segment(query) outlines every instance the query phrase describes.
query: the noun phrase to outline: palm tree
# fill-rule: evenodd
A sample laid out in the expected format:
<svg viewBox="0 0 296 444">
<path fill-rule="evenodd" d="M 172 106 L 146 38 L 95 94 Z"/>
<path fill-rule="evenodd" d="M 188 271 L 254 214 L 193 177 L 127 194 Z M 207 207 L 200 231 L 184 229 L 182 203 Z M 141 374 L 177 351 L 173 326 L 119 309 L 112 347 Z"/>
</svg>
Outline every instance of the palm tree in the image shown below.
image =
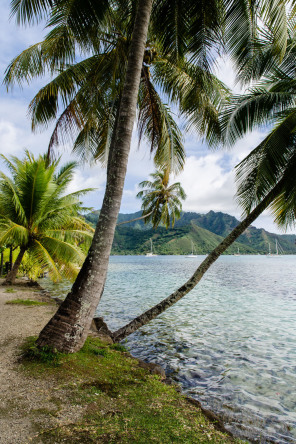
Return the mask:
<svg viewBox="0 0 296 444">
<path fill-rule="evenodd" d="M 253 54 L 253 58 L 246 63 L 240 73 L 241 78 L 248 79 L 264 74 L 264 78 L 257 87 L 252 88 L 249 94 L 234 97 L 232 103 L 224 113 L 223 122 L 226 141 L 231 144 L 246 133 L 254 128 L 263 124 L 267 125 L 273 122 L 273 128 L 268 135 L 236 168 L 238 187 L 237 195 L 238 201 L 244 210 L 245 218 L 206 258 L 187 282 L 164 300 L 112 334 L 114 340 L 119 341 L 149 322 L 182 298 L 195 287 L 209 268 L 218 258 L 250 225 L 265 209 L 270 208 L 277 224 L 283 228 L 294 227 L 296 219 L 296 183 L 295 176 L 296 162 L 295 137 L 296 117 L 295 58 L 296 52 L 292 30 L 291 38 L 288 42 L 288 50 L 281 64 L 277 63 L 271 48 L 270 35 L 266 34 L 266 39 L 256 42 L 258 53 Z"/>
<path fill-rule="evenodd" d="M 104 287 L 111 248 L 122 196 L 132 133 L 136 110 L 137 99 L 142 67 L 142 60 L 147 37 L 148 28 L 152 5 L 152 0 L 139 0 L 132 39 L 130 46 L 125 78 L 118 111 L 117 125 L 111 143 L 108 160 L 106 192 L 92 243 L 87 257 L 69 294 L 55 315 L 41 332 L 37 342 L 38 347 L 47 346 L 68 352 L 73 352 L 80 348 L 86 339 L 93 316 L 101 296 Z"/>
<path fill-rule="evenodd" d="M 138 193 L 137 197 L 142 199 L 142 216 L 129 220 L 120 222 L 115 226 L 118 226 L 144 219 L 145 223 L 152 223 L 153 228 L 157 228 L 161 222 L 168 229 L 170 225 L 174 226 L 175 220 L 181 217 L 182 204 L 181 200 L 186 200 L 186 195 L 184 190 L 179 182 L 169 185 L 168 181 L 169 177 L 169 173 L 158 170 L 156 172 L 150 175 L 154 180 L 153 182 L 149 181 L 144 181 L 139 184 L 139 187 L 146 188 Z"/>
<path fill-rule="evenodd" d="M 121 200 L 133 125 L 135 117 L 138 92 L 142 69 L 142 62 L 147 39 L 148 27 L 152 11 L 152 0 L 138 0 L 126 71 L 116 121 L 111 141 L 108 160 L 106 193 L 92 245 L 85 262 L 71 291 L 57 313 L 42 331 L 38 340 L 38 346 L 46 345 L 61 351 L 72 352 L 80 348 L 86 337 L 94 313 L 101 296 L 105 281 L 109 256 Z M 239 54 L 238 48 L 245 48 L 247 39 L 251 37 L 247 42 L 251 42 L 254 36 L 249 31 L 256 28 L 254 17 L 261 11 L 271 26 L 278 25 L 277 19 L 283 11 L 283 2 L 279 0 L 272 2 L 272 8 L 267 0 L 261 0 L 259 9 L 257 3 L 250 5 L 248 1 L 230 2 L 216 1 L 203 3 L 186 1 L 176 2 L 167 1 L 155 1 L 155 10 L 166 10 L 170 13 L 174 11 L 172 23 L 174 28 L 173 32 L 161 23 L 161 27 L 156 25 L 157 30 L 163 29 L 162 44 L 167 51 L 172 53 L 172 59 L 179 59 L 186 48 L 188 54 L 192 54 L 192 59 L 196 58 L 203 67 L 209 67 L 208 62 L 213 53 L 213 47 L 219 45 L 221 17 L 226 18 L 226 34 L 231 35 L 230 46 Z M 41 12 L 70 4 L 78 7 L 74 14 L 74 20 L 81 11 L 81 2 L 54 1 L 38 0 L 32 4 L 26 0 L 13 0 L 14 8 L 26 20 Z M 275 40 L 282 54 L 285 49 L 285 38 L 278 31 Z M 91 22 L 91 16 L 86 14 L 82 25 L 77 27 L 78 33 L 87 29 L 86 16 Z M 202 131 L 211 137 L 206 118 L 201 124 Z M 194 109 L 194 102 L 187 98 L 188 109 Z M 204 117 L 214 113 L 214 109 L 208 109 Z M 88 0 L 87 8 L 95 1 Z M 237 28 L 233 36 L 233 26 Z M 273 8 L 278 2 L 279 8 Z M 254 14 L 248 14 L 251 8 Z M 182 13 L 178 14 L 180 5 Z M 176 16 L 179 20 L 176 27 Z M 244 30 L 242 24 L 247 24 Z"/>
<path fill-rule="evenodd" d="M 58 160 L 48 166 L 46 158 L 40 155 L 37 159 L 27 150 L 24 160 L 12 156 L 10 160 L 1 155 L 11 173 L 10 177 L 1 172 L 0 177 L 0 245 L 9 244 L 19 247 L 19 253 L 11 270 L 4 281 L 4 285 L 13 284 L 26 251 L 41 268 L 46 269 L 54 280 L 59 279 L 62 275 L 71 278 L 77 276 L 77 266 L 81 265 L 85 256 L 83 252 L 74 242 L 84 239 L 90 243 L 93 229 L 77 215 L 82 208 L 78 197 L 91 190 L 89 189 L 69 194 L 65 194 L 67 187 L 73 176 L 76 163 L 68 163 L 57 172 Z"/>
<path fill-rule="evenodd" d="M 145 223 L 152 222 L 153 227 L 156 229 L 161 222 L 168 229 L 170 225 L 174 226 L 175 220 L 181 217 L 182 204 L 181 200 L 186 200 L 186 195 L 179 182 L 169 185 L 167 173 L 159 170 L 150 175 L 154 181 L 144 181 L 139 184 L 140 188 L 145 188 L 137 194 L 137 198 L 142 198 L 142 206 L 143 218 L 145 219 Z"/>
</svg>

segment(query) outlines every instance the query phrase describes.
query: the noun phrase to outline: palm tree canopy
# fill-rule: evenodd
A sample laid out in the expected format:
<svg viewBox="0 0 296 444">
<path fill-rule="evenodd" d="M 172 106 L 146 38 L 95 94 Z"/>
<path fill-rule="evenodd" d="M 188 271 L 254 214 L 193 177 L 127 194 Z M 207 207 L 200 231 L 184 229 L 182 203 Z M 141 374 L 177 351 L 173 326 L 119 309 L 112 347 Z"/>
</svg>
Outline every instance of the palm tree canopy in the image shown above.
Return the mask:
<svg viewBox="0 0 296 444">
<path fill-rule="evenodd" d="M 23 160 L 13 156 L 9 159 L 2 155 L 1 156 L 10 172 L 10 176 L 0 172 L 0 245 L 9 244 L 25 249 L 42 267 L 48 269 L 53 279 L 58 279 L 62 274 L 72 278 L 76 274 L 75 267 L 83 262 L 85 253 L 76 245 L 82 241 L 90 243 L 92 236 L 93 229 L 80 218 L 79 213 L 84 210 L 78 198 L 92 189 L 86 189 L 66 195 L 68 185 L 72 179 L 76 163 L 68 163 L 58 170 L 59 159 L 49 165 L 45 156 L 35 157 L 27 150 Z"/>
<path fill-rule="evenodd" d="M 182 209 L 182 200 L 186 200 L 186 195 L 179 182 L 169 185 L 168 180 L 168 175 L 164 172 L 159 170 L 149 176 L 154 180 L 152 181 L 143 181 L 139 185 L 139 187 L 144 189 L 138 193 L 137 197 L 142 199 L 142 211 L 143 216 L 147 215 L 148 216 L 144 219 L 145 223 L 151 222 L 154 228 L 156 228 L 161 224 L 165 225 L 168 229 L 170 225 L 174 226 L 175 220 L 180 218 Z"/>
<path fill-rule="evenodd" d="M 7 70 L 5 82 L 8 86 L 16 82 L 30 81 L 34 77 L 42 75 L 48 70 L 56 77 L 41 89 L 30 104 L 33 129 L 38 125 L 46 125 L 52 120 L 59 117 L 49 145 L 50 148 L 69 138 L 75 140 L 73 150 L 83 158 L 94 157 L 106 163 L 117 110 L 119 105 L 122 83 L 124 76 L 135 6 L 133 2 L 127 2 L 129 6 L 124 15 L 121 8 L 112 11 L 112 17 L 105 21 L 104 29 L 98 28 L 95 34 L 88 35 L 88 45 L 74 34 L 68 22 L 60 30 L 60 24 L 54 21 L 55 25 L 43 41 L 27 49 L 13 60 Z M 176 173 L 183 168 L 185 157 L 182 135 L 169 107 L 162 102 L 164 97 L 173 105 L 178 107 L 189 128 L 194 128 L 200 133 L 207 136 L 209 141 L 220 137 L 218 110 L 228 92 L 224 85 L 197 63 L 186 62 L 186 56 L 177 60 L 170 54 L 163 58 L 161 43 L 157 41 L 157 36 L 151 31 L 144 57 L 138 104 L 138 124 L 140 140 L 144 135 L 151 143 L 151 151 L 155 151 L 155 163 L 162 168 L 169 168 Z M 76 62 L 77 45 L 85 59 Z M 59 108 L 62 104 L 63 109 L 61 115 Z"/>
<path fill-rule="evenodd" d="M 237 198 L 247 215 L 270 191 L 280 180 L 284 180 L 285 186 L 275 199 L 271 208 L 277 224 L 282 227 L 294 226 L 296 218 L 296 183 L 295 179 L 296 153 L 295 148 L 296 104 L 295 61 L 296 52 L 295 43 L 292 31 L 290 32 L 291 37 L 288 41 L 288 50 L 281 63 L 277 63 L 272 53 L 270 45 L 270 36 L 266 33 L 266 37 L 257 43 L 257 51 L 250 63 L 245 65 L 245 70 L 242 74 L 243 78 L 248 79 L 250 74 L 261 79 L 257 85 L 252 87 L 246 94 L 233 97 L 230 106 L 226 109 L 222 118 L 222 125 L 224 129 L 224 136 L 227 143 L 232 144 L 247 132 L 263 125 L 272 127 L 269 133 L 259 145 L 237 166 L 237 175 L 238 187 Z"/>
<path fill-rule="evenodd" d="M 184 0 L 155 0 L 153 7 L 150 30 L 144 57 L 138 105 L 139 109 L 138 124 L 140 139 L 144 135 L 150 142 L 157 167 L 169 169 L 176 173 L 183 168 L 185 157 L 182 135 L 168 106 L 163 103 L 163 98 L 178 109 L 187 129 L 194 129 L 207 138 L 208 142 L 213 144 L 221 139 L 221 130 L 218 117 L 219 110 L 228 93 L 227 88 L 210 73 L 217 55 L 226 48 L 242 70 L 245 62 L 253 57 L 253 41 L 259 34 L 259 18 L 272 36 L 270 47 L 274 54 L 284 55 L 286 46 L 287 34 L 285 1 L 280 0 L 252 2 L 248 0 L 213 0 L 200 2 Z M 43 18 L 50 30 L 44 41 L 33 45 L 13 60 L 7 71 L 6 85 L 28 81 L 49 71 L 55 78 L 42 88 L 30 104 L 33 129 L 38 125 L 47 125 L 49 121 L 59 117 L 49 145 L 49 150 L 66 139 L 75 140 L 73 150 L 84 159 L 96 158 L 106 164 L 124 75 L 137 4 L 133 1 L 83 0 L 11 0 L 12 14 L 16 16 L 18 22 L 31 24 Z"/>
</svg>

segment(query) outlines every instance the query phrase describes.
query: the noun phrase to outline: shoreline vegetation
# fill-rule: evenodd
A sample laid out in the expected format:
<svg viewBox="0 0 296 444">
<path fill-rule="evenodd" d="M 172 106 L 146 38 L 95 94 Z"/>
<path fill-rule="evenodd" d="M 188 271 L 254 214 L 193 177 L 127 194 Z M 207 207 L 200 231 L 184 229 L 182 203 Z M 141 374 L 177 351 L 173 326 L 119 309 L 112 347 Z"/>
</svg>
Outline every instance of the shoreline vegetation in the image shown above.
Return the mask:
<svg viewBox="0 0 296 444">
<path fill-rule="evenodd" d="M 0 343 L 1 363 L 0 382 L 3 389 L 0 397 L 1 427 L 0 434 L 6 444 L 30 442 L 35 443 L 69 442 L 74 443 L 94 443 L 131 442 L 138 443 L 157 442 L 161 443 L 180 442 L 220 443 L 241 442 L 227 434 L 222 423 L 216 415 L 200 407 L 199 402 L 182 395 L 175 384 L 165 378 L 164 370 L 156 364 L 148 364 L 134 358 L 119 344 L 114 344 L 93 330 L 81 351 L 69 355 L 38 351 L 33 342 L 43 325 L 53 314 L 57 307 L 56 301 L 47 294 L 40 292 L 40 287 L 30 287 L 25 285 L 25 281 L 20 280 L 13 288 L 0 287 L 0 316 L 1 320 Z"/>
</svg>

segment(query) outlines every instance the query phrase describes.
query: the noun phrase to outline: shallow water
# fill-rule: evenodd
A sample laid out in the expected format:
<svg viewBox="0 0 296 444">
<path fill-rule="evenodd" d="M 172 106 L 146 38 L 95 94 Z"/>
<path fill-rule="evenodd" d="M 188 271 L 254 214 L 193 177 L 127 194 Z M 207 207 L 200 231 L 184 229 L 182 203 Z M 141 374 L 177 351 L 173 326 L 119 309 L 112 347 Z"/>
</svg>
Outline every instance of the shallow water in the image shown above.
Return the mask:
<svg viewBox="0 0 296 444">
<path fill-rule="evenodd" d="M 287 443 L 296 442 L 296 332 L 295 328 L 296 310 L 296 256 L 284 256 L 276 258 L 243 256 L 223 256 L 214 264 L 197 287 L 186 297 L 149 324 L 128 338 L 124 343 L 135 356 L 161 364 L 171 376 L 182 384 L 185 393 L 200 400 L 204 406 L 220 414 L 229 429 L 238 436 L 262 443 L 266 442 Z M 103 316 L 112 330 L 120 327 L 168 295 L 186 281 L 205 256 L 189 259 L 182 256 L 157 256 L 148 258 L 141 256 L 112 256 L 110 260 L 108 276 L 103 297 L 97 311 L 98 315 Z M 46 281 L 46 285 L 57 295 L 65 294 L 70 285 L 66 283 L 55 286 Z"/>
</svg>

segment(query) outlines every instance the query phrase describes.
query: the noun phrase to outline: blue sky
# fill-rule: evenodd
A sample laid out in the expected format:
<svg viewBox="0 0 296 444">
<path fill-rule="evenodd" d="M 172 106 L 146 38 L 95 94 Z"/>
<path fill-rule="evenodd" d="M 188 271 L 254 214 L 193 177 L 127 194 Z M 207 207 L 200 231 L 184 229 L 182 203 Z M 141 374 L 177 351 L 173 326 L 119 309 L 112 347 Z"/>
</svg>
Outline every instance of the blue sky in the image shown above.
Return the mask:
<svg viewBox="0 0 296 444">
<path fill-rule="evenodd" d="M 198 136 L 192 133 L 185 136 L 185 146 L 187 154 L 187 162 L 184 170 L 176 179 L 182 183 L 187 195 L 187 199 L 183 205 L 184 211 L 192 211 L 205 213 L 211 210 L 225 212 L 240 218 L 240 210 L 234 201 L 235 189 L 233 167 L 263 139 L 265 132 L 259 130 L 249 134 L 229 151 L 221 150 L 211 151 L 203 144 Z M 24 147 L 36 153 L 42 153 L 46 151 L 51 131 L 51 127 L 38 134 L 31 133 L 30 122 L 27 113 L 28 104 L 38 90 L 44 83 L 44 79 L 39 79 L 28 85 L 24 84 L 22 89 L 16 87 L 8 93 L 2 84 L 0 88 L 0 150 L 2 154 L 22 156 Z M 0 40 L 1 44 L 0 59 L 1 81 L 3 78 L 5 69 L 11 60 L 19 53 L 30 45 L 41 40 L 45 33 L 41 26 L 24 28 L 16 25 L 14 20 L 9 20 L 10 10 L 9 5 L 11 0 L 1 0 L 0 11 Z M 153 165 L 148 148 L 143 142 L 138 150 L 136 131 L 133 138 L 131 152 L 121 209 L 123 213 L 133 212 L 140 209 L 140 203 L 135 197 L 138 190 L 137 184 L 148 177 L 153 170 Z M 88 187 L 95 187 L 96 191 L 88 195 L 85 199 L 85 205 L 100 208 L 103 196 L 105 180 L 105 170 L 98 165 L 92 166 L 85 165 L 78 168 L 70 191 Z M 234 77 L 230 62 L 226 60 L 219 62 L 219 76 L 229 87 L 234 87 Z M 265 228 L 270 231 L 277 232 L 277 228 L 268 214 L 263 214 L 253 225 Z M 62 160 L 67 161 L 70 157 L 70 147 L 65 147 L 61 150 Z"/>
</svg>

